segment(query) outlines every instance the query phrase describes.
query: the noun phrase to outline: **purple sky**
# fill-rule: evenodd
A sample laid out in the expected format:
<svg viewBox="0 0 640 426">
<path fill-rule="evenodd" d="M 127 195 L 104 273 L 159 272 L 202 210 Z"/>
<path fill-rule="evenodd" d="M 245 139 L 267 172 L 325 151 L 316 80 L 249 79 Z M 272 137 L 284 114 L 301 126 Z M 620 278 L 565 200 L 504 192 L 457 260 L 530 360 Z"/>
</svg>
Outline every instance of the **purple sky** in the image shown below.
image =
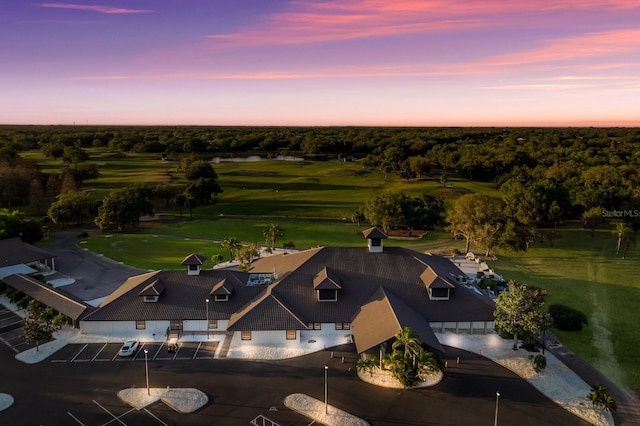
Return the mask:
<svg viewBox="0 0 640 426">
<path fill-rule="evenodd" d="M 240 125 L 390 125 L 428 126 L 451 125 L 570 125 L 575 126 L 640 125 L 640 0 L 288 0 L 79 0 L 60 2 L 0 0 L 0 124 L 165 124 Z"/>
</svg>

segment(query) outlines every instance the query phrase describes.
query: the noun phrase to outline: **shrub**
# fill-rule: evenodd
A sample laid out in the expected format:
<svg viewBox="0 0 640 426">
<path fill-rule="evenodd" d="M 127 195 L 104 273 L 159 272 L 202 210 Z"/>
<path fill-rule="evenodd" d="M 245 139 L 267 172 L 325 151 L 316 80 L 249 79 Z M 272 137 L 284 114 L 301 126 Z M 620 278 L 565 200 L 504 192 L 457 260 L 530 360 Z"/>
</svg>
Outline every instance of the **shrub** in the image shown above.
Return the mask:
<svg viewBox="0 0 640 426">
<path fill-rule="evenodd" d="M 81 239 L 85 239 L 89 237 L 89 234 L 85 231 L 81 232 L 77 235 L 77 238 Z"/>
<path fill-rule="evenodd" d="M 583 325 L 588 322 L 587 316 L 582 312 L 565 305 L 557 304 L 552 304 L 549 308 L 549 312 L 553 318 L 554 326 L 560 330 L 567 331 L 577 331 L 582 329 Z"/>
<path fill-rule="evenodd" d="M 544 355 L 538 354 L 540 355 L 533 355 L 529 356 L 530 361 L 531 360 L 535 370 L 538 372 L 543 369 L 546 368 L 547 362 L 546 358 Z"/>
</svg>

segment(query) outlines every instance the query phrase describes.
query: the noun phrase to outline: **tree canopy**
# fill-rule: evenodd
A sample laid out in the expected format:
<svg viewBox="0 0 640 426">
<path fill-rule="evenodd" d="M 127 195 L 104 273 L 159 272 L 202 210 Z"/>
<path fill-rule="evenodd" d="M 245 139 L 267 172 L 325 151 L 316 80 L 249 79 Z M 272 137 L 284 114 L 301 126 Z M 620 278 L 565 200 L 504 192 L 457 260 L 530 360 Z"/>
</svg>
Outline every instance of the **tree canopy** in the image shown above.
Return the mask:
<svg viewBox="0 0 640 426">
<path fill-rule="evenodd" d="M 544 298 L 538 288 L 525 286 L 526 285 L 510 281 L 507 290 L 500 293 L 496 301 L 496 307 L 494 313 L 495 323 L 496 327 L 505 332 L 514 336 L 514 349 L 517 349 L 517 339 L 518 335 L 523 337 L 526 335 L 536 335 L 543 326 L 546 320 L 546 318 L 542 311 L 542 307 L 544 304 Z"/>
<path fill-rule="evenodd" d="M 121 189 L 110 192 L 104 199 L 98 210 L 98 215 L 95 219 L 96 224 L 102 231 L 124 230 L 127 225 L 137 229 L 142 215 L 153 215 L 152 194 L 151 189 L 142 184 L 134 184 Z"/>
</svg>

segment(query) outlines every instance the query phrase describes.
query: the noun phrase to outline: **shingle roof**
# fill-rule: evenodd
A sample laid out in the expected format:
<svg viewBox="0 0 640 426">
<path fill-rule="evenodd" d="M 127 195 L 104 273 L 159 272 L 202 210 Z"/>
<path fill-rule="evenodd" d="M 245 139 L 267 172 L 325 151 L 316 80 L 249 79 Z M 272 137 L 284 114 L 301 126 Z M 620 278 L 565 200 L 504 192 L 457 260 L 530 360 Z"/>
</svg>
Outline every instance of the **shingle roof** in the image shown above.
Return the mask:
<svg viewBox="0 0 640 426">
<path fill-rule="evenodd" d="M 160 279 L 156 279 L 146 286 L 139 294 L 141 296 L 158 296 L 164 291 L 165 287 L 164 283 Z"/>
<path fill-rule="evenodd" d="M 188 275 L 187 271 L 157 271 L 130 278 L 100 305 L 100 309 L 88 316 L 85 320 L 137 320 L 206 319 L 206 299 L 210 297 L 213 290 L 227 293 L 222 287 L 232 292 L 227 301 L 209 303 L 210 319 L 233 319 L 229 326 L 239 330 L 300 329 L 310 323 L 351 322 L 358 312 L 380 288 L 390 293 L 427 322 L 456 321 L 493 321 L 494 303 L 486 296 L 476 294 L 450 278 L 463 273 L 446 258 L 424 254 L 397 247 L 386 248 L 383 253 L 370 254 L 367 248 L 334 247 L 313 249 L 286 255 L 275 255 L 255 260 L 251 273 L 269 273 L 274 275 L 274 283 L 268 286 L 246 286 L 250 274 L 228 269 L 203 270 L 199 275 Z M 428 265 L 439 277 L 452 286 L 449 301 L 430 300 L 425 285 L 421 277 Z M 317 279 L 326 270 L 326 279 L 339 277 L 338 301 L 318 301 L 315 286 L 321 284 Z M 147 303 L 137 294 L 155 280 L 161 280 L 165 287 L 157 302 Z"/>
<path fill-rule="evenodd" d="M 424 343 L 444 353 L 443 348 L 438 341 L 425 318 L 398 298 L 389 290 L 379 287 L 369 300 L 362 307 L 353 320 L 352 326 L 357 352 L 361 353 L 382 343 L 392 338 L 401 332 L 402 328 L 409 327 L 416 332 Z"/>
<path fill-rule="evenodd" d="M 44 250 L 24 242 L 19 238 L 12 238 L 0 240 L 0 267 L 5 267 L 20 264 L 26 264 L 47 259 L 55 258 L 56 255 L 46 250 Z"/>
<path fill-rule="evenodd" d="M 430 266 L 427 266 L 424 272 L 420 276 L 420 278 L 424 284 L 426 288 L 454 288 L 454 285 L 448 282 L 436 274 Z"/>
<path fill-rule="evenodd" d="M 363 231 L 363 233 L 364 237 L 368 239 L 372 239 L 376 238 L 383 239 L 389 238 L 383 230 L 377 227 L 373 227 Z"/>
<path fill-rule="evenodd" d="M 213 286 L 210 292 L 210 295 L 229 295 L 233 292 L 233 288 L 235 288 L 231 285 L 226 285 L 226 278 L 224 278 L 221 280 Z"/>
<path fill-rule="evenodd" d="M 193 265 L 202 265 L 207 260 L 206 256 L 199 254 L 194 253 L 189 255 L 183 260 L 181 264 L 190 266 Z"/>
<path fill-rule="evenodd" d="M 332 290 L 337 289 L 341 289 L 340 279 L 338 275 L 332 270 L 325 267 L 314 278 L 313 282 L 315 290 L 324 290 L 328 289 Z"/>
<path fill-rule="evenodd" d="M 272 283 L 261 296 L 252 301 L 236 313 L 231 316 L 228 324 L 227 329 L 231 331 L 250 330 L 276 330 L 307 329 L 308 322 L 295 313 L 278 298 L 273 294 L 272 289 L 278 285 Z"/>
<path fill-rule="evenodd" d="M 46 286 L 34 278 L 21 274 L 15 274 L 2 278 L 4 282 L 11 287 L 24 293 L 74 320 L 81 318 L 84 314 L 91 311 L 91 307 L 58 292 L 54 289 Z"/>
</svg>

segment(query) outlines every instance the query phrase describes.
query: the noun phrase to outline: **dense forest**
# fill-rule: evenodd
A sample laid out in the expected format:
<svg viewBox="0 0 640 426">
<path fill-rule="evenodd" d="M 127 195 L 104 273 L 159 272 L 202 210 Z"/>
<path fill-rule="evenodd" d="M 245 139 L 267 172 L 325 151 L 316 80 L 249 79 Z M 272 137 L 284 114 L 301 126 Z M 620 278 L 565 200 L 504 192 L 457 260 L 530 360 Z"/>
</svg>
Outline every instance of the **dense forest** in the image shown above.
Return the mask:
<svg viewBox="0 0 640 426">
<path fill-rule="evenodd" d="M 419 179 L 425 176 L 439 176 L 445 186 L 447 177 L 454 175 L 471 180 L 494 183 L 503 195 L 499 208 L 510 221 L 503 226 L 555 226 L 560 220 L 579 219 L 588 227 L 601 220 L 604 212 L 632 212 L 640 209 L 640 129 L 634 128 L 384 128 L 362 127 L 213 127 L 1 126 L 0 131 L 0 208 L 28 205 L 39 213 L 47 211 L 63 223 L 81 222 L 92 214 L 98 214 L 109 199 L 95 205 L 83 198 L 76 212 L 65 211 L 69 204 L 55 205 L 82 187 L 83 182 L 98 177 L 98 168 L 88 161 L 87 148 L 104 148 L 116 153 L 157 153 L 164 158 L 180 160 L 189 184 L 185 193 L 183 188 L 158 187 L 154 197 L 179 200 L 181 206 L 190 209 L 199 203 L 205 203 L 222 190 L 217 184 L 215 171 L 205 163 L 212 157 L 255 155 L 267 156 L 294 155 L 317 161 L 329 160 L 358 161 L 365 167 L 399 179 Z M 20 152 L 37 149 L 49 158 L 63 160 L 66 168 L 62 174 L 44 175 L 37 165 L 21 157 Z M 108 217 L 98 222 L 120 229 L 117 219 Z M 114 196 L 116 200 L 131 198 L 130 193 Z M 148 205 L 140 205 L 140 213 L 150 209 Z"/>
</svg>

